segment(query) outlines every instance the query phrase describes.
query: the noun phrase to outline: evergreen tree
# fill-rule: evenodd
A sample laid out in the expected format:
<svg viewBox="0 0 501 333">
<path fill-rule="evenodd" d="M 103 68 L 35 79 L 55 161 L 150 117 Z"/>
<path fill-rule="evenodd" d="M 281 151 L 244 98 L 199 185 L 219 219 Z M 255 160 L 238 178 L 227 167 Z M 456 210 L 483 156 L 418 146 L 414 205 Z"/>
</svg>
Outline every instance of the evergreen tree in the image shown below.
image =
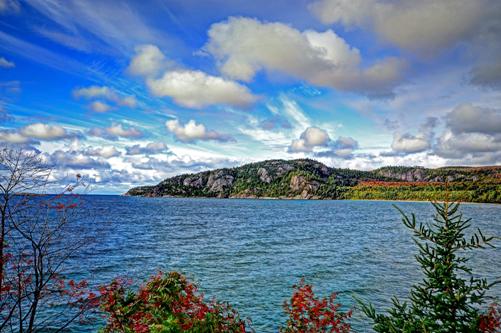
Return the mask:
<svg viewBox="0 0 501 333">
<path fill-rule="evenodd" d="M 485 237 L 479 229 L 470 237 L 465 235 L 465 231 L 470 228 L 470 219 L 464 219 L 459 210 L 459 203 L 442 203 L 433 203 L 436 213 L 432 223 L 417 223 L 415 215 L 408 216 L 397 207 L 403 216 L 402 220 L 405 226 L 413 231 L 415 242 L 419 248 L 419 253 L 416 258 L 425 276 L 422 282 L 412 287 L 408 302 L 401 302 L 396 298 L 392 299 L 392 307 L 387 314 L 378 314 L 372 305 L 359 301 L 363 311 L 374 322 L 373 327 L 376 332 L 431 332 L 436 333 L 481 332 L 482 320 L 486 317 L 481 312 L 481 307 L 485 301 L 485 292 L 496 282 L 489 284 L 486 279 L 474 277 L 472 270 L 467 264 L 469 258 L 464 255 L 469 251 L 490 246 L 494 237 Z"/>
</svg>

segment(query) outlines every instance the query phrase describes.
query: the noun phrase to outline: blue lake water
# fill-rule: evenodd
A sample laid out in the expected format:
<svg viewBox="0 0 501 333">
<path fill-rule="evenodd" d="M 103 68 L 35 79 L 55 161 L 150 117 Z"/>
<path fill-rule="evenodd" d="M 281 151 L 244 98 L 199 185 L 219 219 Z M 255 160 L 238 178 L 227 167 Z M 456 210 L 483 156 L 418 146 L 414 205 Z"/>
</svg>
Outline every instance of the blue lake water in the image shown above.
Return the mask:
<svg viewBox="0 0 501 333">
<path fill-rule="evenodd" d="M 86 213 L 74 221 L 78 235 L 95 239 L 65 266 L 72 277 L 88 279 L 96 284 L 105 283 L 117 276 L 127 276 L 139 281 L 158 271 L 178 270 L 193 278 L 206 294 L 231 303 L 245 316 L 251 317 L 256 332 L 277 332 L 279 325 L 284 322 L 282 303 L 291 296 L 292 285 L 304 277 L 321 296 L 337 290 L 341 302 L 348 308 L 354 306 L 353 295 L 372 301 L 378 310 L 388 306 L 392 295 L 405 297 L 411 285 L 422 278 L 414 259 L 416 249 L 409 231 L 404 227 L 392 202 L 366 201 L 328 201 L 146 198 L 115 196 L 83 196 L 83 202 Z M 482 229 L 485 234 L 501 234 L 501 205 L 479 204 L 464 204 L 461 209 L 466 217 L 474 217 L 473 225 Z M 483 250 L 471 259 L 475 272 L 492 279 L 501 277 L 501 248 Z M 434 213 L 430 203 L 398 202 L 399 207 L 429 221 Z M 356 310 L 352 323 L 357 332 L 371 331 L 366 322 Z M 96 331 L 96 324 L 76 327 L 76 331 Z M 501 298 L 501 286 L 491 291 L 491 296 Z"/>
</svg>

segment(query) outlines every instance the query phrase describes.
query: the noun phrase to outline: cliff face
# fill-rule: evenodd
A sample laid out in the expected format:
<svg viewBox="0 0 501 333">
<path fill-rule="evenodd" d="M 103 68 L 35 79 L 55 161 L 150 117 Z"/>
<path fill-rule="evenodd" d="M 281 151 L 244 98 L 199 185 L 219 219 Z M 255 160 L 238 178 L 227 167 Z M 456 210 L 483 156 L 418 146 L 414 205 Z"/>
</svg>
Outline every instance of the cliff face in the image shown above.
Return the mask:
<svg viewBox="0 0 501 333">
<path fill-rule="evenodd" d="M 125 195 L 154 197 L 169 196 L 189 197 L 250 198 L 268 197 L 273 198 L 315 199 L 347 199 L 357 189 L 359 184 L 368 184 L 376 180 L 379 187 L 387 182 L 395 186 L 395 182 L 404 186 L 418 182 L 422 184 L 432 184 L 445 181 L 452 182 L 457 181 L 473 183 L 480 179 L 500 179 L 501 167 L 479 168 L 450 168 L 428 169 L 417 167 L 386 167 L 370 171 L 363 171 L 331 168 L 317 161 L 306 159 L 297 160 L 271 160 L 249 164 L 234 168 L 219 169 L 192 174 L 181 175 L 166 179 L 155 186 L 144 186 L 134 188 L 128 191 Z"/>
</svg>

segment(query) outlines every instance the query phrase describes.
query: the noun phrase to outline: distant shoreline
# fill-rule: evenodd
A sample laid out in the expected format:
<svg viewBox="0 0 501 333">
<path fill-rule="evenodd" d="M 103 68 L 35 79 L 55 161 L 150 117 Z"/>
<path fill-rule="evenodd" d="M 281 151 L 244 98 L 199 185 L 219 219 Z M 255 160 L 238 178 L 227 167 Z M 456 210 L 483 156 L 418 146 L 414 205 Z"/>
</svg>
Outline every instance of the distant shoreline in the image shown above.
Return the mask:
<svg viewBox="0 0 501 333">
<path fill-rule="evenodd" d="M 299 159 L 295 160 L 269 160 L 247 164 L 237 167 L 210 170 L 191 174 L 184 174 L 164 179 L 156 185 L 132 187 L 126 194 L 131 196 L 162 197 L 208 197 L 277 200 L 325 200 L 348 199 L 370 201 L 380 200 L 385 201 L 404 201 L 426 202 L 432 200 L 440 201 L 448 197 L 450 201 L 460 202 L 501 203 L 501 166 L 461 168 L 452 167 L 433 169 L 418 167 L 389 166 L 370 171 L 333 168 L 312 159 Z"/>
<path fill-rule="evenodd" d="M 274 201 L 272 200 L 295 201 L 355 201 L 378 202 L 394 202 L 425 203 L 438 202 L 442 203 L 445 201 L 417 200 L 393 199 L 394 200 L 386 199 L 343 199 L 321 198 L 313 198 L 307 199 L 303 198 L 277 197 L 220 197 L 198 196 L 143 196 L 137 195 L 133 196 L 124 194 L 119 195 L 121 196 L 132 197 L 138 197 L 156 199 L 161 198 L 170 199 L 196 199 L 233 200 L 267 200 Z M 484 202 L 460 201 L 451 201 L 451 202 L 463 204 L 485 204 L 500 205 L 500 203 Z"/>
</svg>

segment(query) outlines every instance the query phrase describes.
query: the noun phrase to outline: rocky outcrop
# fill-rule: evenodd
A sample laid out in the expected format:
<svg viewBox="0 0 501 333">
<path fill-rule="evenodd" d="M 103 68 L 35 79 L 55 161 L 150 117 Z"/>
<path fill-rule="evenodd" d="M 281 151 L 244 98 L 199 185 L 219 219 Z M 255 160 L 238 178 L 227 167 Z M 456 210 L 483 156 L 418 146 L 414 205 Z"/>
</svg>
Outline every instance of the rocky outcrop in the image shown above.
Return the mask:
<svg viewBox="0 0 501 333">
<path fill-rule="evenodd" d="M 230 189 L 233 184 L 235 178 L 225 170 L 217 170 L 210 173 L 206 186 L 210 192 L 221 194 L 225 192 Z"/>
<path fill-rule="evenodd" d="M 268 173 L 268 171 L 264 168 L 259 168 L 257 172 L 257 176 L 258 175 L 260 180 L 263 182 L 267 183 L 271 183 L 272 179 L 272 178 Z"/>
<path fill-rule="evenodd" d="M 393 179 L 397 179 L 399 180 L 411 182 L 418 181 L 424 181 L 425 179 L 425 173 L 423 169 L 419 168 L 414 168 L 405 171 L 387 170 L 382 169 L 379 173 L 381 176 Z"/>
<path fill-rule="evenodd" d="M 189 176 L 183 180 L 183 186 L 193 187 L 198 188 L 202 188 L 204 185 L 203 178 L 199 175 L 192 175 L 194 176 Z"/>
<path fill-rule="evenodd" d="M 321 186 L 320 182 L 313 180 L 308 180 L 305 176 L 299 175 L 295 175 L 291 177 L 290 186 L 291 191 L 295 194 L 301 198 L 306 199 L 313 197 Z"/>
</svg>

